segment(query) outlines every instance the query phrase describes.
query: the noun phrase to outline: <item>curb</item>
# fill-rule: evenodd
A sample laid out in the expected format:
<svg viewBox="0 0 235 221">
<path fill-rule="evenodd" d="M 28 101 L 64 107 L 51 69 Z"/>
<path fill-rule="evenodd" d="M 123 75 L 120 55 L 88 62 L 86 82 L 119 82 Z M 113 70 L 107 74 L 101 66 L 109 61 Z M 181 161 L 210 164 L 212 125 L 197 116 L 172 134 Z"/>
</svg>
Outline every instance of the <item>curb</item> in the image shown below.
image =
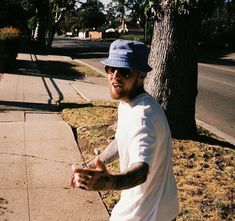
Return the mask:
<svg viewBox="0 0 235 221">
<path fill-rule="evenodd" d="M 211 132 L 217 136 L 223 139 L 227 142 L 235 146 L 235 138 L 227 134 L 215 127 L 199 120 L 200 119 L 196 119 L 196 124 L 205 129 Z"/>
<path fill-rule="evenodd" d="M 86 97 L 83 93 L 80 92 L 82 91 L 80 91 L 75 87 L 71 84 L 70 85 L 76 92 L 78 94 L 85 100 L 89 102 L 92 101 Z"/>
<path fill-rule="evenodd" d="M 100 69 L 97 68 L 85 62 L 80 60 L 81 59 L 74 59 L 73 61 L 77 62 L 78 63 L 82 64 L 92 69 L 98 73 L 104 76 L 106 76 L 105 72 L 100 70 Z"/>
<path fill-rule="evenodd" d="M 221 65 L 213 65 L 205 63 L 198 63 L 198 66 L 210 67 L 211 68 L 218 69 L 224 71 L 230 72 L 234 73 L 235 71 L 235 69 L 225 67 Z"/>
</svg>

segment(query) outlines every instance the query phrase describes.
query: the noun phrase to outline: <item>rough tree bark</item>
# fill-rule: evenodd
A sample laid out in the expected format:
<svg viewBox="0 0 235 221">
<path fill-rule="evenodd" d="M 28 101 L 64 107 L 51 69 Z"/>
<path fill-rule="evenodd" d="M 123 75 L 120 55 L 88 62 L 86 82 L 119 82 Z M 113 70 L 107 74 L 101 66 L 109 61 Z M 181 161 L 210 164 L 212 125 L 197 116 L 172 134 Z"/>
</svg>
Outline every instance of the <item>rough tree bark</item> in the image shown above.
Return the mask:
<svg viewBox="0 0 235 221">
<path fill-rule="evenodd" d="M 176 5 L 170 1 L 165 1 L 167 4 L 160 8 L 158 18 L 155 24 L 149 59 L 149 62 L 153 70 L 148 74 L 145 85 L 146 90 L 155 98 L 158 100 L 164 110 L 170 125 L 173 137 L 178 138 L 187 138 L 196 135 L 197 131 L 195 120 L 195 105 L 197 93 L 197 38 L 199 30 L 200 18 L 197 10 L 191 10 L 189 14 L 180 14 Z"/>
<path fill-rule="evenodd" d="M 42 1 L 38 1 L 36 5 L 38 15 L 38 23 L 37 25 L 38 29 L 36 34 L 37 36 L 37 41 L 38 45 L 37 45 L 39 49 L 44 50 L 46 47 L 46 32 L 48 24 L 49 18 L 49 2 L 48 0 L 44 0 Z"/>
</svg>

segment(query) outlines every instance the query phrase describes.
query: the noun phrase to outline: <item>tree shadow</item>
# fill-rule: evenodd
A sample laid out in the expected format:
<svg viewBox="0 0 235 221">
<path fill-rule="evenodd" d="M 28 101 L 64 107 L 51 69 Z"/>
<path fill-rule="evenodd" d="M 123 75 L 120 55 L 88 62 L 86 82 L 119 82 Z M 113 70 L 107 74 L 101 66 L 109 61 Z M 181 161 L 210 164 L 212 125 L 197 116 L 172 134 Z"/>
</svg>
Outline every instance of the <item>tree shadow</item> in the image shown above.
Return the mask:
<svg viewBox="0 0 235 221">
<path fill-rule="evenodd" d="M 196 141 L 204 144 L 211 145 L 216 145 L 221 147 L 228 148 L 235 150 L 235 146 L 232 144 L 226 141 L 221 138 L 220 138 L 203 128 L 199 127 L 198 130 L 198 134 L 190 138 L 189 139 L 193 140 L 191 141 Z"/>
<path fill-rule="evenodd" d="M 69 109 L 82 108 L 89 107 L 93 107 L 95 106 L 91 103 L 80 103 L 70 102 L 66 103 L 68 102 L 63 103 L 63 102 L 59 104 L 59 110 L 62 111 L 64 109 Z"/>
<path fill-rule="evenodd" d="M 36 111 L 41 111 L 58 112 L 59 110 L 57 104 L 52 104 L 50 100 L 48 100 L 48 103 L 41 103 L 29 102 L 11 101 L 0 101 L 0 112 L 7 110 L 19 110 Z"/>
<path fill-rule="evenodd" d="M 90 102 L 79 103 L 73 102 L 61 102 L 58 107 L 59 107 L 60 111 L 62 111 L 62 110 L 67 108 L 69 109 L 82 108 L 91 107 L 95 107 L 110 108 L 117 109 L 118 103 L 118 102 L 98 101 L 92 101 Z"/>
<path fill-rule="evenodd" d="M 226 141 L 221 140 L 213 137 L 212 136 L 202 135 L 199 134 L 196 138 L 195 141 L 197 141 L 201 143 L 212 145 L 215 145 L 223 147 L 230 148 L 234 150 L 235 150 L 235 146 L 232 144 Z"/>
<path fill-rule="evenodd" d="M 80 72 L 76 69 L 79 65 L 79 64 L 57 61 L 37 61 L 37 67 L 34 66 L 34 61 L 17 60 L 16 63 L 15 69 L 8 73 L 20 74 L 18 75 L 25 75 L 43 77 L 48 77 L 66 80 L 72 80 L 72 81 L 76 80 L 80 80 L 85 78 L 85 73 Z"/>
<path fill-rule="evenodd" d="M 74 68 L 76 68 L 80 64 L 74 64 L 65 62 L 57 61 L 37 61 L 37 64 L 41 73 L 42 73 L 54 78 L 58 78 L 66 80 L 71 80 L 82 79 L 85 77 L 85 73 L 80 72 Z"/>
</svg>

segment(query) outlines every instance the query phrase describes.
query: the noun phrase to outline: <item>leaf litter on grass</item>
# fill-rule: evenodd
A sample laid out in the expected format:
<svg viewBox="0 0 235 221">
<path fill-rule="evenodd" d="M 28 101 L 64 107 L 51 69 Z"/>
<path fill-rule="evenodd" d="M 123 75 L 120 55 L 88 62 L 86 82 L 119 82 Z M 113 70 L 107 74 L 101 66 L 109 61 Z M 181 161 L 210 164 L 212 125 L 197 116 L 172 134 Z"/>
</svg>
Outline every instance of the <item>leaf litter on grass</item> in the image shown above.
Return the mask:
<svg viewBox="0 0 235 221">
<path fill-rule="evenodd" d="M 199 135 L 198 139 L 192 140 L 187 140 L 173 139 L 173 160 L 174 168 L 178 189 L 180 212 L 177 221 L 210 221 L 235 220 L 235 204 L 234 200 L 235 196 L 235 189 L 234 185 L 235 175 L 234 171 L 235 167 L 234 159 L 235 155 L 234 151 L 229 144 L 223 141 L 199 127 Z M 113 126 L 117 119 L 117 103 L 102 101 L 95 101 L 89 102 L 83 101 L 77 105 L 76 108 L 66 108 L 65 104 L 62 113 L 63 119 L 69 123 L 72 127 L 76 128 L 77 132 L 78 140 L 81 151 L 86 162 L 88 162 L 95 157 L 94 150 L 102 151 L 114 137 L 115 130 Z M 120 191 L 103 191 L 100 194 L 109 212 L 110 212 L 118 201 L 120 196 Z M 107 166 L 109 172 L 114 174 L 119 172 L 118 161 Z"/>
</svg>

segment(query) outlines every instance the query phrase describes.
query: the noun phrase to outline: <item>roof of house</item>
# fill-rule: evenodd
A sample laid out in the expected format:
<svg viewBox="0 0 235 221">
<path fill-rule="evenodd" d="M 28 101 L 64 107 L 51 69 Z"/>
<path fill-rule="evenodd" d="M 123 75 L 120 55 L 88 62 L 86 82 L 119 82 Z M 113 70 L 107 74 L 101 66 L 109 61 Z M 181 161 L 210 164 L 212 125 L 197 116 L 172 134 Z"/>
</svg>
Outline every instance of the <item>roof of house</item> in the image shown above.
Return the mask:
<svg viewBox="0 0 235 221">
<path fill-rule="evenodd" d="M 124 28 L 125 26 L 125 31 L 130 32 L 142 32 L 144 31 L 142 27 L 138 24 L 133 23 L 126 21 L 125 20 L 123 24 L 123 21 L 121 21 L 121 22 L 117 27 L 118 31 L 122 31 Z"/>
</svg>

